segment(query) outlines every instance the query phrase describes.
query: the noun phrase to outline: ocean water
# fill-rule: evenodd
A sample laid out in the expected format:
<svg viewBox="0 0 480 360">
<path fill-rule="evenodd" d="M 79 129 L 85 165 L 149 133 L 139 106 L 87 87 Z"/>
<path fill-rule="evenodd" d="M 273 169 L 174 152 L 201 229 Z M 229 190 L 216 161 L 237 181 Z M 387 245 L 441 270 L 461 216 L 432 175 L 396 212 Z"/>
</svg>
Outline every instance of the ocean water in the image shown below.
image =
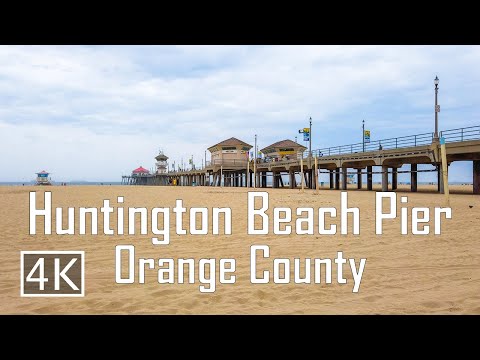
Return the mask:
<svg viewBox="0 0 480 360">
<path fill-rule="evenodd" d="M 81 186 L 90 185 L 121 185 L 121 182 L 117 181 L 94 182 L 80 181 L 76 182 L 74 181 L 72 182 L 66 182 L 67 187 L 68 186 L 74 186 L 83 185 Z M 0 186 L 31 186 L 35 185 L 35 181 L 32 181 L 28 182 L 0 182 Z M 52 182 L 52 186 L 61 186 L 62 182 Z"/>
</svg>

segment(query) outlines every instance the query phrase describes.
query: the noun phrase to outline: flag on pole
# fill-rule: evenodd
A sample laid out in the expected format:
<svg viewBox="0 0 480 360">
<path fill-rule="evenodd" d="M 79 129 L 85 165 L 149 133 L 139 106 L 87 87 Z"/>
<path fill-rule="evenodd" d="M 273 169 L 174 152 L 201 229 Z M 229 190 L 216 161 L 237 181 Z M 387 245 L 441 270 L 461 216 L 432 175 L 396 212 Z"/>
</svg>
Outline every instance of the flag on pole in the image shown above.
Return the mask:
<svg viewBox="0 0 480 360">
<path fill-rule="evenodd" d="M 364 133 L 364 142 L 366 143 L 370 143 L 370 130 L 365 130 Z"/>
</svg>

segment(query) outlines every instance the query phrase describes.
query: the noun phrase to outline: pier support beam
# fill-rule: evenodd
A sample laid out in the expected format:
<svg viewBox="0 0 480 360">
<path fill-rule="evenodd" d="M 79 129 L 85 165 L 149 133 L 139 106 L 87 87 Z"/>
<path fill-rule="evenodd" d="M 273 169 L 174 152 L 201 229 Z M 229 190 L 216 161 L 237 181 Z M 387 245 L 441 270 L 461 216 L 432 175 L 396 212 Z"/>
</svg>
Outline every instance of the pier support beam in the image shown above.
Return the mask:
<svg viewBox="0 0 480 360">
<path fill-rule="evenodd" d="M 367 190 L 373 190 L 373 181 L 372 166 L 367 166 Z"/>
<path fill-rule="evenodd" d="M 267 187 L 267 172 L 262 172 L 262 187 L 265 188 Z"/>
<path fill-rule="evenodd" d="M 334 172 L 333 170 L 329 170 L 329 188 L 332 189 L 334 188 Z"/>
<path fill-rule="evenodd" d="M 397 169 L 398 168 L 394 167 L 392 169 L 392 190 L 397 190 L 397 186 L 398 180 L 397 182 L 398 176 Z"/>
<path fill-rule="evenodd" d="M 437 191 L 441 193 L 442 191 L 441 187 L 442 187 L 441 183 L 442 183 L 441 164 L 438 164 L 437 167 Z"/>
<path fill-rule="evenodd" d="M 289 188 L 292 189 L 295 187 L 296 187 L 295 180 L 295 175 L 294 171 L 290 170 L 289 171 Z"/>
<path fill-rule="evenodd" d="M 444 189 L 443 172 L 442 174 L 443 169 L 443 165 L 441 164 L 439 164 L 438 171 L 438 189 L 441 194 L 444 194 Z M 447 172 L 448 170 L 448 165 L 447 167 Z"/>
<path fill-rule="evenodd" d="M 480 160 L 474 160 L 473 163 L 473 194 L 480 194 Z"/>
<path fill-rule="evenodd" d="M 357 189 L 362 189 L 362 169 L 358 168 L 357 171 Z"/>
<path fill-rule="evenodd" d="M 347 190 L 347 172 L 348 168 L 344 167 L 342 167 L 342 190 Z"/>
<path fill-rule="evenodd" d="M 410 179 L 411 185 L 411 192 L 417 192 L 418 177 L 417 168 L 418 168 L 417 164 L 411 164 L 411 181 Z"/>
<path fill-rule="evenodd" d="M 383 165 L 382 168 L 382 192 L 384 192 L 388 191 L 388 166 Z"/>
<path fill-rule="evenodd" d="M 335 171 L 335 189 L 338 190 L 340 189 L 340 168 L 336 168 Z"/>
</svg>

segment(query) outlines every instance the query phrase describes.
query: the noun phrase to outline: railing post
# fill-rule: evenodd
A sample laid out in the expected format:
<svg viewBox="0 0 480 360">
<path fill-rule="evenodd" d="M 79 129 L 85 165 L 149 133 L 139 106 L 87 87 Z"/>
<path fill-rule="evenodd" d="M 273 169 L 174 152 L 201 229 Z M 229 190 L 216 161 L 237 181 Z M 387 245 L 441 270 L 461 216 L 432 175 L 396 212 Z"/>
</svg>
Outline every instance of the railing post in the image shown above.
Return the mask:
<svg viewBox="0 0 480 360">
<path fill-rule="evenodd" d="M 329 157 L 331 154 L 331 148 L 328 148 L 329 153 Z"/>
<path fill-rule="evenodd" d="M 461 132 L 461 141 L 463 141 L 463 130 L 464 130 L 462 127 Z"/>
<path fill-rule="evenodd" d="M 395 142 L 396 144 L 395 148 L 398 148 L 398 138 L 395 138 Z"/>
<path fill-rule="evenodd" d="M 417 135 L 415 135 L 414 138 L 414 145 L 416 148 L 417 144 L 416 146 L 417 143 L 416 138 L 417 140 Z"/>
</svg>

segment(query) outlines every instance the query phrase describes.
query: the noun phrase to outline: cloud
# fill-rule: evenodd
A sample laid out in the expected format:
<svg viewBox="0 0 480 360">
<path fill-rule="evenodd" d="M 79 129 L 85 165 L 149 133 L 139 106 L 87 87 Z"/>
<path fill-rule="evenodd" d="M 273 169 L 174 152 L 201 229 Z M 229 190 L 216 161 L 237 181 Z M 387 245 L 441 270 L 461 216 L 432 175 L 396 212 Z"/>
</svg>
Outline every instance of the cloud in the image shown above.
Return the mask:
<svg viewBox="0 0 480 360">
<path fill-rule="evenodd" d="M 198 165 L 207 147 L 228 137 L 235 136 L 253 145 L 254 134 L 258 134 L 260 148 L 280 139 L 298 137 L 298 129 L 307 125 L 309 116 L 313 118 L 313 148 L 361 142 L 361 120 L 365 119 L 374 139 L 433 131 L 433 77 L 440 76 L 441 129 L 475 125 L 479 114 L 476 88 L 480 80 L 480 47 L 474 46 L 0 46 L 0 142 L 4 151 L 10 155 L 0 157 L 0 166 L 16 170 L 0 175 L 0 181 L 31 179 L 33 173 L 43 167 L 53 172 L 56 180 L 84 179 L 113 181 L 137 166 L 152 167 L 159 148 L 163 149 L 173 163 L 193 156 Z M 459 174 L 468 178 L 471 174 L 459 169 Z"/>
</svg>

